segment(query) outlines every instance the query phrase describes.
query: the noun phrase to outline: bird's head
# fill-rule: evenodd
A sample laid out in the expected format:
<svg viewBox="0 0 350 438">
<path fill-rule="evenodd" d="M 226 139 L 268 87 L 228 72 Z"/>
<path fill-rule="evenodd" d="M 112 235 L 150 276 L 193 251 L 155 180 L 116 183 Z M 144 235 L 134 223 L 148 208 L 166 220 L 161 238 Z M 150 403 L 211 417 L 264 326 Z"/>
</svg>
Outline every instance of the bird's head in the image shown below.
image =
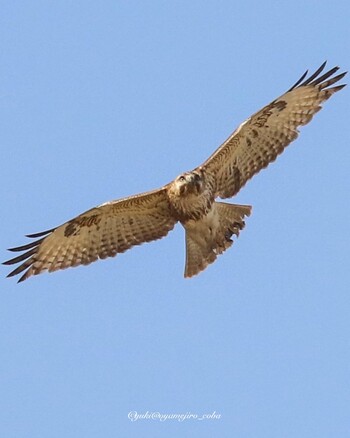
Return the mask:
<svg viewBox="0 0 350 438">
<path fill-rule="evenodd" d="M 180 175 L 175 179 L 174 183 L 176 191 L 179 195 L 194 194 L 199 194 L 202 192 L 204 184 L 203 177 L 201 172 L 197 170 L 190 172 L 186 172 Z"/>
</svg>

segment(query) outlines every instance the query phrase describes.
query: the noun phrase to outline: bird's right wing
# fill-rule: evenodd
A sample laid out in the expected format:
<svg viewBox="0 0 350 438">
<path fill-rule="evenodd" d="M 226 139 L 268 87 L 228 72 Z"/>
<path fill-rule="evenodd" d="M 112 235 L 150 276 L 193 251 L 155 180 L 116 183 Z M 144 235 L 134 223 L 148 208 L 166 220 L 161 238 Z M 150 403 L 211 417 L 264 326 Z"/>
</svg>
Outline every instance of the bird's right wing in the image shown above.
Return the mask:
<svg viewBox="0 0 350 438">
<path fill-rule="evenodd" d="M 27 236 L 40 239 L 25 245 L 10 249 L 10 251 L 26 251 L 25 253 L 5 262 L 6 266 L 22 262 L 17 268 L 7 276 L 11 277 L 25 271 L 20 278 L 19 282 L 45 271 L 53 272 L 57 270 L 80 265 L 87 265 L 96 260 L 114 256 L 142 243 L 162 238 L 174 227 L 176 220 L 172 217 L 166 193 L 166 187 L 161 189 L 103 204 L 84 213 L 56 228 Z"/>
</svg>

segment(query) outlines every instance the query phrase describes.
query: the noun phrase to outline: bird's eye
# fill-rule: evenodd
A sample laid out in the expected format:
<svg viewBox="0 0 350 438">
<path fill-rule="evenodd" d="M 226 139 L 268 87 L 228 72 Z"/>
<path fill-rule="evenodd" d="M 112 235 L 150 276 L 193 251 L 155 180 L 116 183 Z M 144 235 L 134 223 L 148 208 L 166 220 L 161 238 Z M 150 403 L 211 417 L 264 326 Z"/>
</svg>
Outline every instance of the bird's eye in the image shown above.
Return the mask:
<svg viewBox="0 0 350 438">
<path fill-rule="evenodd" d="M 200 179 L 199 173 L 198 175 L 197 173 L 193 175 L 195 175 L 195 180 L 197 181 L 201 180 Z"/>
<path fill-rule="evenodd" d="M 185 177 L 184 176 L 180 176 L 179 179 L 179 181 L 185 181 Z"/>
</svg>

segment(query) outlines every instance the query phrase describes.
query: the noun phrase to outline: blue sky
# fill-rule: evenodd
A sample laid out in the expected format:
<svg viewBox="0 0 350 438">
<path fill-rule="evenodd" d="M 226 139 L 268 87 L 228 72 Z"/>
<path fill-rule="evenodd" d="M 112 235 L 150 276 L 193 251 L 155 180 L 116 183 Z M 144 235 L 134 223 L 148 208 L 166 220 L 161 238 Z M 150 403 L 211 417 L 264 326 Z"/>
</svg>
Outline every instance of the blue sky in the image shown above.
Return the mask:
<svg viewBox="0 0 350 438">
<path fill-rule="evenodd" d="M 0 320 L 0 435 L 8 438 L 133 437 L 191 437 L 290 438 L 348 436 L 350 424 L 349 275 L 349 89 L 345 89 L 331 99 L 301 135 L 269 169 L 260 173 L 238 195 L 234 202 L 253 205 L 253 213 L 236 244 L 199 276 L 184 280 L 184 233 L 180 225 L 165 239 L 138 247 L 120 256 L 85 267 L 35 277 L 19 285 L 12 279 L 5 279 L 8 267 L 2 266 Z M 349 70 L 350 11 L 347 1 L 269 2 L 196 1 L 2 2 L 0 22 L 0 120 L 2 225 L 0 259 L 9 258 L 6 248 L 26 243 L 23 235 L 51 228 L 102 202 L 159 187 L 203 162 L 243 120 L 289 88 L 307 68 L 314 70 L 325 60 Z M 128 420 L 130 411 L 169 414 L 220 414 L 219 420 Z"/>
</svg>

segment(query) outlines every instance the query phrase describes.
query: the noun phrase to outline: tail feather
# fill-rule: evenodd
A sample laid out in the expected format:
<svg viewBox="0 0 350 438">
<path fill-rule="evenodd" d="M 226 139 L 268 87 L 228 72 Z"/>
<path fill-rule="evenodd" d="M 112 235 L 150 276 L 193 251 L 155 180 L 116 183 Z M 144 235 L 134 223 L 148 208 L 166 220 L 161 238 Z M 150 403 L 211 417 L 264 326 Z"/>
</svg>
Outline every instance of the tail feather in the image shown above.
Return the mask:
<svg viewBox="0 0 350 438">
<path fill-rule="evenodd" d="M 222 253 L 234 243 L 231 238 L 234 233 L 238 238 L 239 232 L 245 227 L 244 217 L 250 215 L 251 211 L 251 206 L 230 204 L 219 202 L 215 202 L 211 211 L 209 214 L 198 221 L 191 221 L 185 224 L 186 234 L 186 256 L 185 277 L 191 277 L 204 270 L 207 266 L 215 261 L 218 255 Z"/>
</svg>

